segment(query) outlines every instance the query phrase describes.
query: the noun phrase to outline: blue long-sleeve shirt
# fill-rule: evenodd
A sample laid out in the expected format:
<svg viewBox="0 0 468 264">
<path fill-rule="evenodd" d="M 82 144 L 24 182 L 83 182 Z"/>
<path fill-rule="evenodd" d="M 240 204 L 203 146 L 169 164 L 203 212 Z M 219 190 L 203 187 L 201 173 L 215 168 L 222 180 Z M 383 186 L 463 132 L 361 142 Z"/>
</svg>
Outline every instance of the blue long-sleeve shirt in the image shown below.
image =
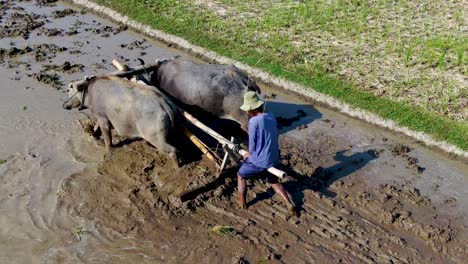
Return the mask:
<svg viewBox="0 0 468 264">
<path fill-rule="evenodd" d="M 263 168 L 268 168 L 272 166 L 278 165 L 280 161 L 277 124 L 276 119 L 272 113 L 263 113 L 253 117 L 249 121 L 249 126 L 248 130 L 249 138 L 249 156 L 248 161 L 257 166 Z"/>
</svg>

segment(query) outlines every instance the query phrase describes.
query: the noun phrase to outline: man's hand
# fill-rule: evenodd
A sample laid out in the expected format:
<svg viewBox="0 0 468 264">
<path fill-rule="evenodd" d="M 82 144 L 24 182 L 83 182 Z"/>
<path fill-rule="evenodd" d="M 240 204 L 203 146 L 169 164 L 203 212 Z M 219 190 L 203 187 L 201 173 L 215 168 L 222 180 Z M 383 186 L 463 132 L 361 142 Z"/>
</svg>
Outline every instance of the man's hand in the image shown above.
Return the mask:
<svg viewBox="0 0 468 264">
<path fill-rule="evenodd" d="M 246 151 L 241 149 L 239 152 L 239 154 L 241 154 L 244 160 L 249 157 L 250 153 L 249 155 L 249 152 Z"/>
</svg>

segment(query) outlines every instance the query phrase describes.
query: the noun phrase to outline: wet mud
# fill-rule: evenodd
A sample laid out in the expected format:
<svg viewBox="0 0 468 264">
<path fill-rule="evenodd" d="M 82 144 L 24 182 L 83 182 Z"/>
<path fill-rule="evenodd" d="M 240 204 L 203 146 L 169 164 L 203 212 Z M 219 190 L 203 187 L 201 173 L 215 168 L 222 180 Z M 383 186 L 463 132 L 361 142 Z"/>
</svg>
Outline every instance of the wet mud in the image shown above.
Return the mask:
<svg viewBox="0 0 468 264">
<path fill-rule="evenodd" d="M 262 87 L 268 110 L 276 115 L 280 131 L 281 163 L 288 176 L 282 181 L 301 213 L 298 217 L 289 215 L 285 205 L 268 184 L 259 179 L 248 179 L 248 209 L 240 210 L 237 203 L 236 165 L 232 161 L 221 175 L 216 167 L 181 135 L 174 135 L 184 162 L 180 170 L 175 170 L 165 155 L 143 140 L 113 137 L 115 147 L 107 154 L 100 133 L 93 129 L 94 123 L 85 112 L 61 112 L 60 104 L 65 100 L 64 87 L 69 81 L 89 75 L 115 71 L 110 62 L 114 58 L 131 65 L 139 64 L 136 58 L 140 56 L 146 61 L 173 56 L 175 51 L 162 50 L 156 43 L 126 32 L 126 26 L 115 25 L 53 0 L 20 2 L 3 1 L 0 10 L 0 50 L 1 74 L 14 96 L 4 97 L 8 119 L 0 122 L 1 147 L 0 152 L 0 173 L 2 181 L 0 205 L 5 213 L 0 218 L 2 223 L 0 245 L 5 250 L 0 257 L 11 262 L 29 262 L 22 252 L 27 249 L 38 259 L 32 263 L 339 263 L 465 263 L 468 256 L 468 218 L 466 214 L 466 174 L 463 166 L 416 144 L 410 140 L 303 102 L 298 102 L 287 95 Z M 225 227 L 228 232 L 220 232 L 218 227 Z M 11 104 L 12 98 L 22 103 Z M 23 102 L 22 97 L 33 98 Z"/>
<path fill-rule="evenodd" d="M 281 141 L 283 166 L 292 169 L 284 183 L 301 211 L 300 217 L 290 217 L 284 204 L 264 182 L 257 180 L 249 180 L 251 198 L 246 211 L 238 209 L 235 196 L 235 171 L 218 182 L 216 186 L 188 201 L 182 202 L 177 199 L 177 190 L 181 187 L 187 190 L 192 185 L 207 183 L 209 177 L 216 177 L 216 169 L 206 160 L 192 163 L 175 172 L 166 158 L 143 141 L 134 142 L 121 148 L 114 149 L 94 168 L 89 168 L 68 178 L 62 183 L 58 206 L 76 206 L 73 211 L 83 218 L 91 219 L 118 232 L 146 240 L 158 240 L 158 233 L 153 227 L 177 217 L 187 217 L 209 228 L 219 223 L 235 226 L 235 235 L 230 239 L 237 240 L 246 246 L 261 249 L 257 256 L 233 256 L 232 260 L 271 261 L 295 261 L 307 263 L 316 258 L 332 262 L 357 263 L 463 263 L 466 253 L 464 231 L 462 227 L 453 224 L 449 218 L 439 215 L 430 200 L 408 182 L 404 183 L 381 184 L 373 189 L 357 179 L 340 179 L 339 171 L 361 166 L 362 158 L 351 159 L 340 168 L 324 169 L 317 158 L 325 151 L 338 148 L 335 141 L 325 136 L 318 147 L 310 148 L 314 143 L 307 144 L 283 137 Z M 367 159 L 375 158 L 375 153 L 366 151 Z M 190 184 L 184 184 L 184 179 L 190 179 Z"/>
<path fill-rule="evenodd" d="M 91 219 L 96 219 L 98 224 L 103 225 L 123 234 L 132 235 L 137 235 L 142 238 L 148 238 L 148 230 L 152 230 L 159 217 L 163 216 L 167 218 L 175 216 L 180 216 L 194 211 L 197 205 L 192 201 L 181 206 L 177 200 L 178 193 L 189 189 L 205 180 L 207 176 L 215 175 L 213 165 L 206 161 L 194 162 L 175 172 L 165 155 L 160 153 L 144 141 L 139 141 L 122 148 L 115 148 L 102 159 L 95 168 L 89 168 L 82 172 L 73 175 L 62 183 L 58 206 L 65 206 L 76 205 L 77 201 L 81 200 L 79 207 L 75 208 L 76 212 L 79 216 Z M 157 236 L 157 232 L 152 231 L 154 240 Z"/>
</svg>

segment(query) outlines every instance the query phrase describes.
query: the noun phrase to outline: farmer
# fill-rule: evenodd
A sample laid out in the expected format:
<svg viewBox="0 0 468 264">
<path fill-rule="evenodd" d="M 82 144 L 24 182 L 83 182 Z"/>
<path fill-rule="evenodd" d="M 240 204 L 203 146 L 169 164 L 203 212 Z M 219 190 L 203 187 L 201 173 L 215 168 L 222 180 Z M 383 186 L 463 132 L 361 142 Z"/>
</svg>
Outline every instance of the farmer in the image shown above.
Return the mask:
<svg viewBox="0 0 468 264">
<path fill-rule="evenodd" d="M 244 94 L 244 103 L 240 108 L 248 114 L 249 121 L 248 125 L 249 147 L 249 152 L 243 156 L 244 160 L 238 172 L 238 192 L 241 209 L 246 209 L 246 197 L 247 191 L 246 178 L 261 176 L 266 176 L 266 182 L 270 183 L 275 192 L 283 198 L 287 205 L 289 213 L 293 215 L 297 213 L 295 206 L 291 200 L 289 195 L 281 183 L 279 183 L 277 177 L 267 172 L 268 167 L 278 167 L 280 163 L 280 154 L 278 142 L 278 133 L 276 119 L 272 113 L 263 113 L 264 100 L 263 102 L 255 91 L 249 91 Z"/>
</svg>

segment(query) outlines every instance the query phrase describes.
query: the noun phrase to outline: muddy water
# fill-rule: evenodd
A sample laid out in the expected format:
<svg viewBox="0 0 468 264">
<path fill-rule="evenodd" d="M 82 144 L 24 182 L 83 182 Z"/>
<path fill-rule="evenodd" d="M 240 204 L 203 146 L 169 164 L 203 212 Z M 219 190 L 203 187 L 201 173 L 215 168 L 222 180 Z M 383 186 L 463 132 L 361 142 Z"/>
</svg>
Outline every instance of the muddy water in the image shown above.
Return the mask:
<svg viewBox="0 0 468 264">
<path fill-rule="evenodd" d="M 250 182 L 248 211 L 238 211 L 235 194 L 235 181 L 232 175 L 219 180 L 212 190 L 182 204 L 171 198 L 175 187 L 208 182 L 217 176 L 206 160 L 197 160 L 184 166 L 178 174 L 166 166 L 166 159 L 142 140 L 126 144 L 106 155 L 101 143 L 85 133 L 77 121 L 86 116 L 86 112 L 65 111 L 60 106 L 66 97 L 60 84 L 53 81 L 49 84 L 38 82 L 36 78 L 46 81 L 51 79 L 45 76 L 57 73 L 62 83 L 88 75 L 113 71 L 110 61 L 116 57 L 132 66 L 138 64 L 135 58 L 140 57 L 147 61 L 182 54 L 151 41 L 141 42 L 145 37 L 126 31 L 120 31 L 118 26 L 74 8 L 77 13 L 54 19 L 54 11 L 71 8 L 62 4 L 38 6 L 35 1 L 10 1 L 2 7 L 0 23 L 24 33 L 29 31 L 27 25 L 21 28 L 21 23 L 11 24 L 13 14 L 37 14 L 35 21 L 45 23 L 29 32 L 29 38 L 4 36 L 0 41 L 0 49 L 32 47 L 33 51 L 20 55 L 4 55 L 0 71 L 1 86 L 0 107 L 0 159 L 5 161 L 0 167 L 1 186 L 0 207 L 0 263 L 209 263 L 240 262 L 329 263 L 461 263 L 468 258 L 466 245 L 468 241 L 467 165 L 421 146 L 416 142 L 302 101 L 263 86 L 268 101 L 266 109 L 277 114 L 281 133 L 282 161 L 293 178 L 284 183 L 302 212 L 299 218 L 287 216 L 285 207 L 268 186 L 260 182 Z M 66 66 L 64 71 L 42 71 L 45 64 L 63 66 L 67 60 L 72 65 L 83 65 L 83 70 L 75 73 Z M 236 231 L 223 237 L 209 230 L 216 225 L 230 225 Z M 40 44 L 56 44 L 46 48 Z"/>
</svg>

